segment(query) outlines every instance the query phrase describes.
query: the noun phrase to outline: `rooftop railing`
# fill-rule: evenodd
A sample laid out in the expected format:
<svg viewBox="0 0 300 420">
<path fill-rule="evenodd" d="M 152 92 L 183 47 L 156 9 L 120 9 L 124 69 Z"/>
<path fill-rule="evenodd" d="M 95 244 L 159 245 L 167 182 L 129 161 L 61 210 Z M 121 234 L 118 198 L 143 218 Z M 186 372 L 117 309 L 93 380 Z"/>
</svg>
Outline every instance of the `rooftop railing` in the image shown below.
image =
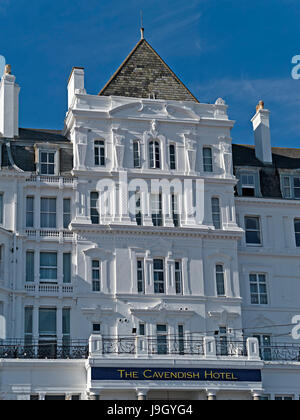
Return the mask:
<svg viewBox="0 0 300 420">
<path fill-rule="evenodd" d="M 0 359 L 87 359 L 89 354 L 88 340 L 75 340 L 44 342 L 37 341 L 11 340 L 6 340 L 4 341 L 0 340 Z"/>
<path fill-rule="evenodd" d="M 266 346 L 260 349 L 260 355 L 263 361 L 273 361 L 282 362 L 280 361 L 300 362 L 300 344 L 286 344 L 282 343 L 275 346 Z"/>
<path fill-rule="evenodd" d="M 144 336 L 122 337 L 107 337 L 99 335 L 92 335 L 89 340 L 65 340 L 61 341 L 55 340 L 50 341 L 18 340 L 0 340 L 0 359 L 86 359 L 90 357 L 127 356 L 163 357 L 168 356 L 195 356 L 195 358 L 245 358 L 254 360 L 263 360 L 267 362 L 300 362 L 300 344 L 282 344 L 258 349 L 258 340 L 251 338 L 246 341 L 233 342 L 221 342 L 212 337 L 190 338 L 184 338 L 169 336 L 148 337 Z"/>
</svg>

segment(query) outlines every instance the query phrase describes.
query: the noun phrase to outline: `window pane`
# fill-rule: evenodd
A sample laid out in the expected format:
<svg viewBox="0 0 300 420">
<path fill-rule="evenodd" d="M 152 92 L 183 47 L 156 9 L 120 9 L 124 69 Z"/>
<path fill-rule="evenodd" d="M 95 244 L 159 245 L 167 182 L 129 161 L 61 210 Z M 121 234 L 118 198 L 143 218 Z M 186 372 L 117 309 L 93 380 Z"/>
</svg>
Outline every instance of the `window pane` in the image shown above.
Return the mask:
<svg viewBox="0 0 300 420">
<path fill-rule="evenodd" d="M 64 253 L 63 256 L 63 282 L 66 283 L 71 283 L 71 253 Z"/>
<path fill-rule="evenodd" d="M 154 269 L 157 270 L 155 269 L 159 270 L 163 270 L 163 260 L 157 259 L 155 259 L 154 262 Z"/>
<path fill-rule="evenodd" d="M 68 308 L 63 308 L 62 315 L 62 327 L 63 331 L 62 331 L 64 335 L 69 335 L 70 333 L 70 309 Z"/>
<path fill-rule="evenodd" d="M 56 309 L 48 309 L 40 308 L 39 311 L 39 333 L 42 335 L 48 335 L 55 336 L 56 334 Z"/>
<path fill-rule="evenodd" d="M 25 334 L 32 334 L 33 332 L 33 308 L 31 307 L 26 307 L 25 310 L 25 324 L 24 328 Z"/>
<path fill-rule="evenodd" d="M 30 251 L 26 253 L 26 282 L 34 282 L 34 252 Z"/>
<path fill-rule="evenodd" d="M 170 145 L 169 148 L 170 167 L 171 170 L 175 170 L 176 168 L 176 150 L 175 145 Z"/>
<path fill-rule="evenodd" d="M 259 219 L 257 218 L 246 218 L 246 229 L 259 230 Z"/>
<path fill-rule="evenodd" d="M 4 210 L 3 205 L 3 194 L 0 194 L 0 224 L 3 224 L 3 214 Z"/>
</svg>

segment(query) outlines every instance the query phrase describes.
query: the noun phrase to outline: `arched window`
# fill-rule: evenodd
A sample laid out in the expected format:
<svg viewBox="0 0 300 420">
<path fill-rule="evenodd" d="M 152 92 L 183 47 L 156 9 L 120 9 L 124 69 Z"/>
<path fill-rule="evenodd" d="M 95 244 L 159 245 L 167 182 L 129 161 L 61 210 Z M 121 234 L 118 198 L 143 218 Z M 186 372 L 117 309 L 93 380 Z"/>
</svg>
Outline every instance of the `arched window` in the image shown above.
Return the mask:
<svg viewBox="0 0 300 420">
<path fill-rule="evenodd" d="M 160 169 L 161 167 L 160 147 L 160 145 L 159 141 L 151 141 L 149 144 L 149 165 L 151 169 Z"/>
<path fill-rule="evenodd" d="M 222 224 L 221 215 L 220 202 L 219 198 L 215 197 L 213 197 L 212 200 L 212 218 L 215 229 L 221 229 Z"/>
</svg>

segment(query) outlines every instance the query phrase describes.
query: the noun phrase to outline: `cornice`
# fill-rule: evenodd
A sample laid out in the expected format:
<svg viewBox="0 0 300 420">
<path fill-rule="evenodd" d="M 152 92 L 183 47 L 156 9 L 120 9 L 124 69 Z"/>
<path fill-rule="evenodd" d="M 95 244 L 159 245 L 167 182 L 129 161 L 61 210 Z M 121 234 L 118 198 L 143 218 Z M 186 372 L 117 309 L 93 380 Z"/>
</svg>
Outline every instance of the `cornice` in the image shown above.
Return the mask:
<svg viewBox="0 0 300 420">
<path fill-rule="evenodd" d="M 291 207 L 299 206 L 300 208 L 300 200 L 292 200 L 280 199 L 264 198 L 260 198 L 254 197 L 256 198 L 248 197 L 235 197 L 235 199 L 236 203 L 251 204 L 259 205 L 264 206 L 272 206 L 276 205 L 280 206 Z"/>
<path fill-rule="evenodd" d="M 71 231 L 78 234 L 83 233 L 85 234 L 90 233 L 98 233 L 110 235 L 123 235 L 146 236 L 163 236 L 176 237 L 197 238 L 220 239 L 225 239 L 240 240 L 244 233 L 243 229 L 238 229 L 235 231 L 215 231 L 204 228 L 202 229 L 198 227 L 192 228 L 187 228 L 183 227 L 179 228 L 165 227 L 161 228 L 142 226 L 144 227 L 136 226 L 112 225 L 92 225 L 76 223 L 71 223 Z"/>
</svg>

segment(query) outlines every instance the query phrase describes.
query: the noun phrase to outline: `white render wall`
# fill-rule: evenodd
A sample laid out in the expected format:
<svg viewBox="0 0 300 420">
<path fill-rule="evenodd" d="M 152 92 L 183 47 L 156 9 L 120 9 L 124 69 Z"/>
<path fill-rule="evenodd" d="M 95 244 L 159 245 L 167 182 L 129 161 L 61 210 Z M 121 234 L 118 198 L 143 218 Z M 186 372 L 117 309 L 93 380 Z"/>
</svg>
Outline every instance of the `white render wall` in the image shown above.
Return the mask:
<svg viewBox="0 0 300 420">
<path fill-rule="evenodd" d="M 186 336 L 212 336 L 220 327 L 227 326 L 230 340 L 241 340 L 243 327 L 247 336 L 263 332 L 276 335 L 277 325 L 290 324 L 292 316 L 299 313 L 299 250 L 294 245 L 293 218 L 300 214 L 300 204 L 283 200 L 245 199 L 234 198 L 234 187 L 237 181 L 233 178 L 230 131 L 234 123 L 228 120 L 226 104 L 219 100 L 215 105 L 121 98 L 110 98 L 89 95 L 73 90 L 70 94 L 69 102 L 70 106 L 65 123 L 65 134 L 72 140 L 74 155 L 74 182 L 69 184 L 44 180 L 28 180 L 31 174 L 4 170 L 0 175 L 0 191 L 4 197 L 4 220 L 0 235 L 0 243 L 4 251 L 4 266 L 0 280 L 0 300 L 3 304 L 5 330 L 0 332 L 0 338 L 24 338 L 24 307 L 34 307 L 33 338 L 38 339 L 38 308 L 56 307 L 58 316 L 57 337 L 62 338 L 61 314 L 63 308 L 71 308 L 71 339 L 88 339 L 92 333 L 92 324 L 100 322 L 102 336 L 132 336 L 132 328 L 138 328 L 140 322 L 146 323 L 146 335 L 155 336 L 157 323 L 167 323 L 169 334 L 176 334 L 178 325 L 183 325 Z M 204 183 L 204 220 L 198 225 L 184 213 L 181 228 L 147 226 L 139 228 L 127 214 L 118 214 L 120 209 L 118 196 L 112 197 L 114 203 L 114 216 L 99 225 L 92 225 L 90 219 L 90 192 L 95 191 L 98 180 L 104 177 L 118 182 L 120 171 L 127 171 L 128 179 L 141 178 L 148 182 L 152 178 L 190 180 L 202 179 Z M 80 394 L 84 397 L 87 391 L 86 368 L 83 363 L 43 362 L 0 361 L 0 390 L 6 398 L 24 397 L 32 393 Z M 290 370 L 274 365 L 264 370 L 263 392 L 267 394 L 300 394 L 295 363 Z M 58 251 L 58 292 L 40 291 L 39 286 L 39 251 Z M 265 307 L 250 306 L 249 272 L 267 273 L 269 297 L 269 305 Z M 40 197 L 57 197 L 57 229 L 48 235 L 40 237 Z M 246 247 L 243 235 L 243 219 L 245 215 L 261 216 L 263 247 Z M 153 258 L 165 258 L 166 292 L 163 296 L 154 294 L 153 283 Z M 160 140 L 162 155 L 162 170 L 149 170 L 148 142 L 152 138 Z M 63 292 L 62 256 L 64 252 L 72 252 L 72 289 Z M 93 162 L 94 140 L 106 140 L 106 168 L 96 168 Z M 63 232 L 62 206 L 64 197 L 72 200 L 72 234 L 65 236 Z M 92 293 L 91 261 L 94 257 L 101 260 L 102 280 L 100 293 Z M 221 201 L 223 229 L 216 231 L 212 226 L 211 197 L 219 197 Z M 35 251 L 35 285 L 25 285 L 26 250 Z M 226 298 L 216 297 L 215 264 L 223 264 L 225 269 Z M 137 294 L 136 258 L 144 258 L 145 266 L 146 294 Z M 35 196 L 35 224 L 33 229 L 26 229 L 25 220 L 26 196 Z M 183 275 L 183 296 L 176 295 L 174 261 L 182 259 Z M 250 384 L 248 390 L 221 390 L 219 399 L 241 398 L 250 399 L 252 390 Z M 214 160 L 214 173 L 204 173 L 202 150 L 206 146 L 212 147 Z M 176 143 L 178 170 L 170 172 L 167 152 L 170 142 Z M 141 141 L 142 169 L 133 169 L 133 140 Z M 117 389 L 103 394 L 103 398 L 132 398 L 137 391 Z M 206 398 L 206 391 L 199 388 L 195 393 L 195 398 Z M 239 215 L 240 229 L 236 224 L 235 212 Z M 223 367 L 229 362 L 220 360 L 218 366 Z M 181 390 L 173 398 L 184 398 Z M 148 396 L 157 399 L 157 390 Z M 277 340 L 292 341 L 288 336 Z M 283 329 L 278 327 L 278 335 Z M 156 362 L 164 363 L 162 358 Z"/>
</svg>

